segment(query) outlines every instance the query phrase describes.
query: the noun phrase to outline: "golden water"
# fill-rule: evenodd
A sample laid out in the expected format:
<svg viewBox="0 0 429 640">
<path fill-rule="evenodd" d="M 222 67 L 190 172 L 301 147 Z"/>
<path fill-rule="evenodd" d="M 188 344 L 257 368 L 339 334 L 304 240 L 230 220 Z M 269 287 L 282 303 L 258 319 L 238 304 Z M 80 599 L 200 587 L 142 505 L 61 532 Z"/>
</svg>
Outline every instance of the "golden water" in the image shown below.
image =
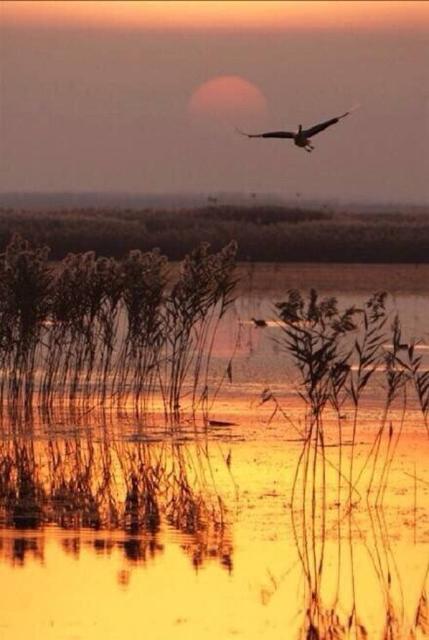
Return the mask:
<svg viewBox="0 0 429 640">
<path fill-rule="evenodd" d="M 304 418 L 304 408 L 296 398 L 294 376 L 285 367 L 283 355 L 273 340 L 279 327 L 256 328 L 249 318 L 274 319 L 272 306 L 291 286 L 314 287 L 327 294 L 335 293 L 343 304 L 358 303 L 375 289 L 391 289 L 393 296 L 390 305 L 399 311 L 407 335 L 428 338 L 428 269 L 419 267 L 321 267 L 306 265 L 243 269 L 245 276 L 235 308 L 221 328 L 214 359 L 214 383 L 235 348 L 231 382 L 226 380 L 212 408 L 212 418 L 235 425 L 211 425 L 207 431 L 188 422 L 179 433 L 164 429 L 160 419 L 150 422 L 132 416 L 105 415 L 99 407 L 88 415 L 66 416 L 54 412 L 49 424 L 35 414 L 33 423 L 3 418 L 0 446 L 0 639 L 122 639 L 138 635 L 156 639 L 313 638 L 310 622 L 319 628 L 321 638 L 409 639 L 429 637 L 429 616 L 427 603 L 429 548 L 429 443 L 421 417 L 410 399 L 383 502 L 376 505 L 374 495 L 367 504 L 365 489 L 369 468 L 364 471 L 350 510 L 347 503 L 348 489 L 344 479 L 338 501 L 338 450 L 335 419 L 328 417 L 325 425 L 327 466 L 325 504 L 310 519 L 311 507 L 303 500 L 301 482 L 293 506 L 291 492 L 296 464 L 302 448 L 296 429 Z M 362 469 L 382 416 L 381 374 L 371 389 L 359 420 L 356 474 Z M 132 508 L 132 474 L 157 468 L 153 491 L 159 507 L 159 523 L 152 527 Z M 272 401 L 260 404 L 262 390 L 273 389 L 287 417 L 273 411 Z M 400 403 L 388 415 L 395 437 L 404 418 Z M 353 412 L 347 407 L 341 421 L 345 444 L 350 438 Z M 21 502 L 11 499 L 5 480 L 17 491 L 21 488 Z M 349 448 L 344 445 L 342 467 L 348 469 Z M 389 444 L 384 438 L 382 454 Z M 330 620 L 331 636 L 325 628 Z"/>
</svg>

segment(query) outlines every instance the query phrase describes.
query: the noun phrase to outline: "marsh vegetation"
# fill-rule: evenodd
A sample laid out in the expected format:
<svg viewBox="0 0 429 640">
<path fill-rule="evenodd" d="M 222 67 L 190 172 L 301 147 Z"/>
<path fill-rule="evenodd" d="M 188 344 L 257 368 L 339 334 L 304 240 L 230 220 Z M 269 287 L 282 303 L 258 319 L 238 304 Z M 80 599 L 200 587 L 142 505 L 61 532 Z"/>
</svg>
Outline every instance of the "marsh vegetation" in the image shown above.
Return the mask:
<svg viewBox="0 0 429 640">
<path fill-rule="evenodd" d="M 248 557 L 248 572 L 265 545 L 253 541 L 258 526 L 268 531 L 269 547 L 277 550 L 277 528 L 287 541 L 288 555 L 278 557 L 261 592 L 262 605 L 269 608 L 287 582 L 293 633 L 304 640 L 409 640 L 429 636 L 427 555 L 421 558 L 410 597 L 406 597 L 390 528 L 403 526 L 413 534 L 415 547 L 426 549 L 427 489 L 425 466 L 429 436 L 429 375 L 424 342 L 405 333 L 384 292 L 377 292 L 356 304 L 341 304 L 334 296 L 289 289 L 272 301 L 274 319 L 255 325 L 249 313 L 248 328 L 259 335 L 270 333 L 288 393 L 285 399 L 273 386 L 257 387 L 250 378 L 254 411 L 267 417 L 258 425 L 259 435 L 249 436 L 246 425 L 256 417 L 239 413 L 238 424 L 223 419 L 220 407 L 235 402 L 222 391 L 236 380 L 234 353 L 240 353 L 240 324 L 228 354 L 223 355 L 221 376 L 213 383 L 212 363 L 220 327 L 230 323 L 237 290 L 236 249 L 234 242 L 213 254 L 205 243 L 189 253 L 177 269 L 158 251 L 132 251 L 121 260 L 97 257 L 93 252 L 69 255 L 58 264 L 49 263 L 49 251 L 15 236 L 0 259 L 1 333 L 0 526 L 8 534 L 0 538 L 0 556 L 23 568 L 29 558 L 44 561 L 44 532 L 58 531 L 63 551 L 79 559 L 83 547 L 109 559 L 119 552 L 128 564 L 117 576 L 120 586 L 128 589 L 129 565 L 155 566 L 167 553 L 171 532 L 196 571 L 211 564 L 234 577 L 242 538 L 232 545 L 234 527 L 245 536 L 254 556 Z M 361 584 L 378 596 L 377 621 L 372 620 Z M 409 466 L 411 447 L 418 447 L 422 459 Z M 263 511 L 282 497 L 278 511 Z M 289 572 L 298 588 L 291 598 Z M 266 457 L 265 470 L 259 479 L 260 459 Z M 254 436 L 259 449 L 251 448 Z M 241 524 L 249 517 L 248 530 Z"/>
<path fill-rule="evenodd" d="M 291 290 L 286 301 L 277 304 L 283 332 L 280 344 L 292 358 L 299 373 L 297 390 L 303 404 L 304 420 L 295 424 L 270 392 L 264 391 L 263 402 L 274 402 L 275 412 L 280 411 L 298 434 L 302 442 L 294 473 L 291 494 L 291 514 L 293 534 L 305 578 L 305 611 L 302 638 L 322 640 L 348 638 L 363 639 L 372 637 L 359 611 L 356 583 L 355 539 L 362 535 L 357 522 L 358 505 L 364 501 L 374 553 L 372 558 L 385 604 L 385 620 L 382 640 L 414 638 L 416 633 L 429 633 L 426 591 L 427 568 L 423 588 L 416 606 L 414 619 L 406 619 L 400 584 L 394 584 L 396 577 L 384 514 L 384 500 L 390 484 L 390 474 L 401 436 L 410 417 L 406 414 L 413 405 L 412 418 L 423 433 L 423 439 L 428 439 L 429 371 L 423 365 L 418 342 L 404 343 L 399 317 L 388 318 L 385 305 L 386 293 L 376 293 L 360 308 L 353 306 L 340 311 L 335 298 L 320 299 L 313 289 L 306 299 L 296 290 Z M 378 377 L 378 395 L 382 391 L 383 402 L 381 415 L 374 426 L 371 439 L 361 431 L 362 416 L 365 412 L 366 394 L 374 376 Z M 323 597 L 327 585 L 324 577 L 329 531 L 335 530 L 338 554 L 332 560 L 337 576 L 327 604 Z M 357 458 L 358 443 L 364 440 L 367 445 Z M 345 421 L 347 412 L 352 416 L 347 427 Z M 331 447 L 337 450 L 337 456 L 328 453 Z"/>
<path fill-rule="evenodd" d="M 35 400 L 48 411 L 54 402 L 80 404 L 114 402 L 121 408 L 129 397 L 137 410 L 146 409 L 154 399 L 162 403 L 165 415 L 179 417 L 186 383 L 191 410 L 206 409 L 209 396 L 207 377 L 211 352 L 218 324 L 232 301 L 236 247 L 233 242 L 217 253 L 210 253 L 208 245 L 203 244 L 186 257 L 172 279 L 167 259 L 157 251 L 145 253 L 134 250 L 121 263 L 112 258 L 97 258 L 93 252 L 68 255 L 55 269 L 48 261 L 49 249 L 35 247 L 16 235 L 0 258 L 0 370 L 0 404 L 13 409 L 29 408 Z"/>
<path fill-rule="evenodd" d="M 122 258 L 130 251 L 137 248 L 146 253 L 157 247 L 172 260 L 181 260 L 203 241 L 210 243 L 214 251 L 220 251 L 233 237 L 238 241 L 238 260 L 275 262 L 428 263 L 429 215 L 425 207 L 405 208 L 389 211 L 384 210 L 362 213 L 325 207 L 318 210 L 303 206 L 241 205 L 210 205 L 205 207 L 174 209 L 119 209 L 97 208 L 29 211 L 0 208 L 0 248 L 4 249 L 15 231 L 41 245 L 51 246 L 51 259 L 63 259 L 69 252 L 78 253 L 93 251 L 101 255 Z"/>
</svg>

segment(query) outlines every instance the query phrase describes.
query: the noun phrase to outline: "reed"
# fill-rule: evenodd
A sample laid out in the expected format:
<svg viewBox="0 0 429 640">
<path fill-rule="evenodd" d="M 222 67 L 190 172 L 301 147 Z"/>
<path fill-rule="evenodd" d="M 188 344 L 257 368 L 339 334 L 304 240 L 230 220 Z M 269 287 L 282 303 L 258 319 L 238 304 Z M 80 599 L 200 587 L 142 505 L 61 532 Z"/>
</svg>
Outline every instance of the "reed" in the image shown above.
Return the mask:
<svg viewBox="0 0 429 640">
<path fill-rule="evenodd" d="M 277 303 L 278 323 L 283 335 L 277 342 L 290 360 L 297 374 L 296 391 L 305 408 L 304 426 L 293 425 L 304 441 L 297 465 L 293 490 L 295 494 L 299 477 L 301 477 L 304 496 L 309 492 L 314 509 L 318 508 L 316 497 L 318 488 L 323 502 L 326 468 L 327 463 L 336 471 L 338 482 L 337 498 L 340 505 L 344 483 L 348 486 L 348 502 L 350 507 L 361 498 L 359 487 L 365 479 L 367 496 L 374 492 L 377 503 L 383 500 L 394 458 L 404 426 L 410 399 L 420 407 L 425 428 L 428 429 L 429 400 L 429 374 L 422 367 L 422 355 L 416 355 L 416 342 L 407 343 L 404 339 L 399 318 L 395 315 L 389 328 L 385 292 L 378 292 L 371 296 L 361 308 L 351 307 L 340 311 L 334 298 L 320 299 L 316 291 L 311 290 L 306 298 L 298 290 L 291 290 L 284 302 Z M 374 392 L 373 380 L 378 383 L 377 394 L 384 393 L 384 407 L 367 454 L 360 467 L 356 471 L 356 448 L 361 411 Z M 325 444 L 326 434 L 325 421 L 332 425 L 332 408 L 336 418 L 338 458 L 336 464 L 327 458 Z M 270 400 L 275 402 L 274 414 L 279 412 L 293 423 L 269 389 L 262 398 L 263 403 Z M 344 415 L 352 409 L 351 428 L 345 424 Z M 349 446 L 348 469 L 345 468 L 345 445 Z M 334 436 L 331 428 L 328 434 L 332 443 Z"/>
<path fill-rule="evenodd" d="M 99 257 L 93 252 L 68 256 L 57 266 L 48 263 L 48 249 L 35 247 L 18 236 L 14 236 L 5 253 L 0 256 L 0 408 L 14 410 L 39 404 L 48 412 L 56 405 L 90 407 L 96 404 L 115 404 L 120 410 L 129 400 L 138 412 L 147 412 L 151 404 L 161 398 L 165 415 L 178 421 L 184 408 L 183 400 L 186 395 L 192 398 L 189 409 L 193 413 L 198 407 L 207 412 L 209 391 L 207 383 L 213 347 L 219 322 L 233 299 L 236 244 L 231 243 L 217 253 L 211 253 L 207 244 L 203 244 L 185 258 L 178 272 L 173 272 L 166 257 L 156 250 L 149 252 L 131 251 L 124 261 Z"/>
<path fill-rule="evenodd" d="M 179 413 L 183 386 L 187 377 L 191 374 L 192 380 L 192 403 L 194 411 L 200 402 L 207 408 L 209 391 L 207 381 L 211 355 L 218 325 L 233 300 L 233 292 L 236 282 L 234 275 L 235 256 L 237 248 L 236 243 L 232 242 L 217 254 L 209 254 L 209 245 L 203 244 L 184 259 L 178 278 L 167 301 L 166 323 L 167 327 L 167 341 L 168 385 L 165 390 L 169 408 L 174 415 Z"/>
<path fill-rule="evenodd" d="M 49 251 L 47 248 L 34 248 L 25 240 L 15 234 L 5 252 L 0 257 L 0 323 L 1 327 L 0 348 L 1 378 L 1 400 L 6 396 L 13 407 L 18 404 L 29 406 L 34 389 L 37 351 L 44 339 L 45 329 L 43 324 L 49 313 L 49 300 L 51 289 L 51 282 L 47 260 Z"/>
<path fill-rule="evenodd" d="M 412 625 L 405 617 L 402 589 L 382 511 L 383 501 L 389 482 L 390 472 L 407 417 L 409 397 L 414 388 L 413 402 L 418 401 L 427 429 L 427 374 L 421 370 L 422 358 L 416 355 L 415 343 L 407 344 L 404 339 L 399 318 L 395 315 L 389 328 L 385 293 L 377 293 L 370 297 L 361 308 L 352 307 L 340 311 L 335 299 L 321 299 L 313 289 L 307 297 L 291 289 L 286 300 L 277 304 L 278 322 L 284 336 L 278 341 L 297 372 L 296 392 L 303 402 L 305 420 L 296 425 L 269 388 L 262 393 L 262 402 L 274 402 L 274 412 L 283 415 L 301 437 L 302 445 L 299 452 L 293 480 L 291 503 L 292 530 L 304 578 L 305 590 L 304 618 L 300 632 L 302 639 L 323 640 L 352 638 L 356 640 L 370 638 L 369 632 L 358 614 L 356 583 L 358 579 L 354 547 L 357 525 L 353 515 L 361 497 L 361 486 L 363 482 L 368 497 L 367 510 L 374 534 L 374 544 L 366 544 L 384 599 L 384 625 L 380 632 L 383 640 L 420 637 L 427 622 L 427 598 L 424 586 Z M 384 392 L 384 407 L 366 453 L 358 470 L 358 446 L 362 412 L 371 402 L 374 389 Z M 327 604 L 324 598 L 324 575 L 327 536 L 335 530 L 338 547 L 336 560 L 337 582 L 334 596 Z M 336 511 L 327 503 L 327 465 L 337 478 Z M 351 602 L 345 606 L 341 594 L 345 571 L 350 584 Z M 337 461 L 328 455 L 326 438 L 338 451 Z M 336 513 L 336 521 L 329 528 L 327 518 L 330 512 Z M 345 418 L 351 408 L 353 415 L 347 426 Z M 376 495 L 374 506 L 368 501 L 372 491 Z M 396 597 L 393 587 L 395 577 L 398 584 Z M 344 500 L 343 489 L 345 483 L 349 488 Z M 337 425 L 336 433 L 331 427 Z"/>
<path fill-rule="evenodd" d="M 121 278 L 123 309 L 126 317 L 126 334 L 122 344 L 114 379 L 118 384 L 118 402 L 128 390 L 133 393 L 137 403 L 142 400 L 145 405 L 161 365 L 162 351 L 166 338 L 164 308 L 165 291 L 167 283 L 167 259 L 157 251 L 144 254 L 139 251 L 131 251 L 121 267 Z M 112 394 L 116 392 L 115 385 L 112 390 Z"/>
</svg>

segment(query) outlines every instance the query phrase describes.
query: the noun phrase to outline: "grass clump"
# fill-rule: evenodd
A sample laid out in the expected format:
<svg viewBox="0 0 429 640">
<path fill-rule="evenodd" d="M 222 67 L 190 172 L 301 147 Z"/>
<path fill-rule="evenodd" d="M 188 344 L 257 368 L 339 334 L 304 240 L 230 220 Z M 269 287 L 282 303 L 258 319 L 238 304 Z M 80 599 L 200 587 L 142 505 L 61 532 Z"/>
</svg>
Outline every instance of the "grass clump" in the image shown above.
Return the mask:
<svg viewBox="0 0 429 640">
<path fill-rule="evenodd" d="M 130 400 L 139 412 L 147 410 L 150 403 L 160 395 L 166 415 L 179 418 L 185 393 L 192 396 L 191 411 L 207 402 L 209 365 L 218 324 L 233 298 L 236 243 L 231 243 L 217 253 L 211 253 L 207 244 L 203 244 L 185 258 L 178 272 L 170 269 L 167 258 L 157 250 L 149 252 L 131 251 L 123 261 L 95 256 L 94 251 L 69 255 L 56 266 L 48 263 L 48 249 L 36 247 L 16 235 L 0 257 L 0 321 L 1 407 L 30 407 L 35 400 L 49 412 L 54 403 L 71 404 L 116 402 L 118 408 Z"/>
</svg>

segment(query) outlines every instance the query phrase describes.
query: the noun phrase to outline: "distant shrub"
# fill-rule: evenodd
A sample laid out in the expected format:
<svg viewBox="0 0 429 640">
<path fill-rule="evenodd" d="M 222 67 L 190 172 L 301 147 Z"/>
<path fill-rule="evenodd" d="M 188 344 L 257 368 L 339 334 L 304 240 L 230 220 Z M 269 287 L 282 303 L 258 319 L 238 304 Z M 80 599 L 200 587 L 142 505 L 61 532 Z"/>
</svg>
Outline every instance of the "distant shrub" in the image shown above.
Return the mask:
<svg viewBox="0 0 429 640">
<path fill-rule="evenodd" d="M 0 247 L 5 248 L 15 231 L 39 244 L 51 246 L 50 259 L 61 259 L 70 252 L 94 251 L 98 254 L 115 257 L 124 257 L 129 251 L 137 248 L 146 253 L 157 247 L 172 260 L 180 260 L 201 242 L 207 242 L 217 251 L 232 239 L 238 242 L 238 259 L 243 261 L 320 262 L 429 262 L 429 214 L 424 212 L 370 213 L 352 213 L 279 206 L 233 206 L 224 205 L 172 210 L 146 209 L 139 210 L 82 208 L 44 212 L 0 210 Z"/>
</svg>

